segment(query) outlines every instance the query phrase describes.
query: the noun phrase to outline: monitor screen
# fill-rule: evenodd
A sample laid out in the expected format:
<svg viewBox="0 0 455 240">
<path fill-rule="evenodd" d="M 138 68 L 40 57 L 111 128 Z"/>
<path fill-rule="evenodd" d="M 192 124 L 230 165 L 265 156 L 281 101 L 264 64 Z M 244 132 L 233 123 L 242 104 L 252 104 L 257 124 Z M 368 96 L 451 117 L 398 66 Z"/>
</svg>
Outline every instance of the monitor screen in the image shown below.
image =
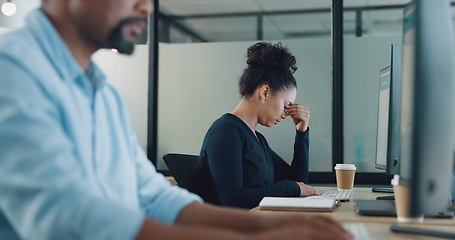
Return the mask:
<svg viewBox="0 0 455 240">
<path fill-rule="evenodd" d="M 400 173 L 400 178 L 407 180 L 411 191 L 411 214 L 415 215 L 423 213 L 437 212 L 448 205 L 453 169 L 455 141 L 455 87 L 453 69 L 454 64 L 453 55 L 452 26 L 450 4 L 449 0 L 415 0 L 405 8 L 404 13 L 402 86 L 401 103 L 401 126 L 400 131 L 401 151 L 400 158 L 401 162 Z"/>
<path fill-rule="evenodd" d="M 396 51 L 394 45 L 391 45 L 390 66 L 381 70 L 379 74 L 379 94 L 377 134 L 377 143 L 376 150 L 375 167 L 379 169 L 383 169 L 387 175 L 399 174 L 400 142 L 400 111 L 401 79 L 401 61 L 399 55 Z"/>
<path fill-rule="evenodd" d="M 390 175 L 399 174 L 400 164 L 400 148 L 401 150 L 400 141 L 400 134 L 401 112 L 401 88 L 402 84 L 401 77 L 401 72 L 402 68 L 400 56 L 393 45 L 391 45 L 391 67 L 390 72 L 391 77 L 390 82 L 390 92 L 389 115 L 388 138 L 387 159 L 387 163 L 386 174 Z"/>
<path fill-rule="evenodd" d="M 388 139 L 389 117 L 389 112 L 390 90 L 390 65 L 380 71 L 379 84 L 379 95 L 378 108 L 377 131 L 376 158 L 375 167 L 380 169 L 387 170 L 387 149 Z"/>
</svg>

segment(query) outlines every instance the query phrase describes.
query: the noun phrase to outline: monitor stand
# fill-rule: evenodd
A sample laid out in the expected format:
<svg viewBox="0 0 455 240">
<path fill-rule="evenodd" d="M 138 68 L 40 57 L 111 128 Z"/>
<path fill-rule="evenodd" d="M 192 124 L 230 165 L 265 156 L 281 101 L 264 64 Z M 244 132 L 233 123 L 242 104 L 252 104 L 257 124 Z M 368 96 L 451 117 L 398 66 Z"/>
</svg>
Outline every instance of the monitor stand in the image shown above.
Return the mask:
<svg viewBox="0 0 455 240">
<path fill-rule="evenodd" d="M 387 193 L 394 193 L 393 188 L 372 188 L 372 192 Z M 392 196 L 380 196 L 375 199 L 377 200 L 394 200 L 394 195 L 390 195 Z"/>
<path fill-rule="evenodd" d="M 393 188 L 372 188 L 372 192 L 376 192 L 389 193 L 394 193 Z"/>
<path fill-rule="evenodd" d="M 377 200 L 394 200 L 394 195 L 390 195 L 392 196 L 380 196 L 375 199 Z"/>
</svg>

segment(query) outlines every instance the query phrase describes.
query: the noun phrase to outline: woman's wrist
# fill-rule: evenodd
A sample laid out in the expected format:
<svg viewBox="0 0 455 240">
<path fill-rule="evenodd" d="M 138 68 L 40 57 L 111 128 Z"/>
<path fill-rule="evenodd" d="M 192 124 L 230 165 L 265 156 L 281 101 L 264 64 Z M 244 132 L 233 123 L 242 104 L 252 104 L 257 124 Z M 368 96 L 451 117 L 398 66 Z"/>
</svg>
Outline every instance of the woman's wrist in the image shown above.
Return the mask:
<svg viewBox="0 0 455 240">
<path fill-rule="evenodd" d="M 307 125 L 305 128 L 300 128 L 296 127 L 296 130 L 300 132 L 307 132 L 309 128 Z"/>
<path fill-rule="evenodd" d="M 301 129 L 297 128 L 298 131 L 303 132 L 305 132 L 309 129 L 307 128 Z"/>
</svg>

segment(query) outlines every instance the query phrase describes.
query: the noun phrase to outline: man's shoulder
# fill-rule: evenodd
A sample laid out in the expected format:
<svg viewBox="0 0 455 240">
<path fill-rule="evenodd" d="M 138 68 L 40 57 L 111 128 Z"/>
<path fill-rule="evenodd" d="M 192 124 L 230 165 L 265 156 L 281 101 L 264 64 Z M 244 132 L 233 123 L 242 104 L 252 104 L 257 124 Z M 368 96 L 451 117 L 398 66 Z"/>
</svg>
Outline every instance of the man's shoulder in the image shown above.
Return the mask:
<svg viewBox="0 0 455 240">
<path fill-rule="evenodd" d="M 24 28 L 14 30 L 1 34 L 0 41 L 0 55 L 3 56 L 15 57 L 26 58 L 30 55 L 31 51 L 39 49 L 38 43 L 31 32 Z"/>
<path fill-rule="evenodd" d="M 49 80 L 51 78 L 58 77 L 56 70 L 49 58 L 49 54 L 44 51 L 39 41 L 40 41 L 33 33 L 25 28 L 14 30 L 1 35 L 0 40 L 0 64 L 7 68 L 8 74 L 3 78 L 14 78 L 12 79 L 22 78 L 27 75 L 34 79 L 45 79 Z"/>
<path fill-rule="evenodd" d="M 3 64 L 9 63 L 7 65 L 16 66 L 19 68 L 24 70 L 29 73 L 34 73 L 43 71 L 48 72 L 48 68 L 46 63 L 48 63 L 47 57 L 40 45 L 38 41 L 31 32 L 24 28 L 22 29 L 15 30 L 2 34 L 0 38 L 0 61 Z"/>
</svg>

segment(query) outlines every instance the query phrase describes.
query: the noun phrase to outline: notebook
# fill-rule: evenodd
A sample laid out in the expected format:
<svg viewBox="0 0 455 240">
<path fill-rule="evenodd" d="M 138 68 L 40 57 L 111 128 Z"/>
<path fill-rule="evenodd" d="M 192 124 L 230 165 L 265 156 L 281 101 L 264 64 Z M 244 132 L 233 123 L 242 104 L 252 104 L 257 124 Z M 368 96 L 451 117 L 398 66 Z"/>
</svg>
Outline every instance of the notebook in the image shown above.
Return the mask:
<svg viewBox="0 0 455 240">
<path fill-rule="evenodd" d="M 313 196 L 304 198 L 296 197 L 264 197 L 259 204 L 260 210 L 277 210 L 284 211 L 282 210 L 295 211 L 304 211 L 329 212 L 334 210 L 340 204 L 339 201 L 318 196 Z"/>
</svg>

